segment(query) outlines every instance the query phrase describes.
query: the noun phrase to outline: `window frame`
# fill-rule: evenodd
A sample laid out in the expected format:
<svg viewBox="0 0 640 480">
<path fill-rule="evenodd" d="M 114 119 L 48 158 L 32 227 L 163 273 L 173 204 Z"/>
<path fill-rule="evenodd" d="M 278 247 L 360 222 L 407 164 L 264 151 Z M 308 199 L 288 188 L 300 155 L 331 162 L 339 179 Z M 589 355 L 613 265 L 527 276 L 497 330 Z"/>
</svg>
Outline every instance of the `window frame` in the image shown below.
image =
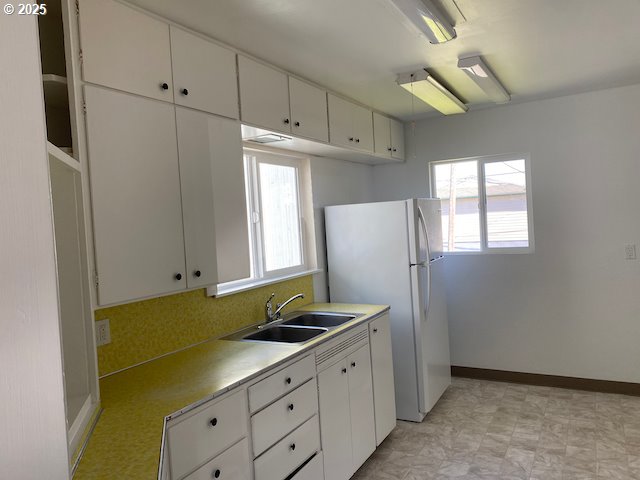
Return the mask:
<svg viewBox="0 0 640 480">
<path fill-rule="evenodd" d="M 247 179 L 247 187 L 249 192 L 247 210 L 250 224 L 252 249 L 251 254 L 252 267 L 251 272 L 251 280 L 275 279 L 308 270 L 308 265 L 304 223 L 306 219 L 304 218 L 305 204 L 304 196 L 300 192 L 301 180 L 302 160 L 294 156 L 287 156 L 259 150 L 251 149 L 244 147 L 243 154 L 246 171 L 250 172 Z M 262 215 L 262 202 L 259 167 L 260 163 L 290 167 L 295 169 L 296 183 L 296 192 L 298 216 L 299 244 L 301 260 L 300 265 L 267 271 L 265 259 L 264 234 L 264 223 Z"/>
<path fill-rule="evenodd" d="M 480 250 L 476 251 L 444 251 L 444 255 L 475 255 L 498 254 L 529 254 L 535 252 L 532 203 L 531 164 L 529 154 L 520 153 L 516 154 L 504 154 L 461 158 L 433 161 L 429 162 L 429 192 L 431 197 L 436 198 L 437 190 L 436 186 L 435 165 L 472 161 L 476 161 L 477 165 L 478 191 L 479 202 L 478 207 L 479 216 Z M 529 245 L 525 247 L 507 247 L 493 248 L 488 246 L 487 205 L 485 170 L 485 164 L 492 163 L 510 161 L 524 160 L 525 166 L 525 180 L 527 209 L 528 239 Z"/>
</svg>

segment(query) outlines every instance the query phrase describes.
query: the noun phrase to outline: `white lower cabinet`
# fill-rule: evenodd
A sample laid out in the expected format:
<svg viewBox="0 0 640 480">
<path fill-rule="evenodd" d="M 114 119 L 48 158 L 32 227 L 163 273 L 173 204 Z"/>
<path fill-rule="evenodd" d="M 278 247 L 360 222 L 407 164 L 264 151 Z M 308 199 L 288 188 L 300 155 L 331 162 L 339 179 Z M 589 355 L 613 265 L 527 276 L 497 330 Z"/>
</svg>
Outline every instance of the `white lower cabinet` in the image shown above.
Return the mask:
<svg viewBox="0 0 640 480">
<path fill-rule="evenodd" d="M 318 452 L 315 456 L 310 459 L 307 463 L 303 465 L 300 469 L 290 480 L 327 480 L 324 475 L 323 462 L 323 456 L 322 452 Z"/>
<path fill-rule="evenodd" d="M 244 389 L 219 400 L 214 400 L 172 421 L 168 425 L 167 437 L 168 441 L 171 478 L 177 480 L 215 456 L 242 438 L 246 437 L 248 421 L 247 415 L 246 392 Z"/>
<path fill-rule="evenodd" d="M 325 472 L 325 478 L 333 480 L 348 480 L 374 451 L 376 446 L 375 437 L 372 377 L 369 345 L 365 344 L 346 357 L 318 374 L 319 395 L 319 404 Z"/>
<path fill-rule="evenodd" d="M 226 480 L 251 480 L 251 466 L 249 457 L 248 444 L 247 440 L 244 439 L 213 459 L 191 474 L 184 478 L 187 480 L 209 480 L 213 479 Z"/>
<path fill-rule="evenodd" d="M 370 322 L 369 326 L 371 357 L 373 383 L 376 439 L 376 446 L 380 444 L 396 426 L 396 417 L 395 394 L 389 314 L 386 314 Z"/>
<path fill-rule="evenodd" d="M 320 450 L 320 435 L 318 417 L 315 415 L 290 434 L 276 444 L 259 457 L 254 460 L 255 480 L 282 480 L 286 478 L 307 460 Z"/>
</svg>

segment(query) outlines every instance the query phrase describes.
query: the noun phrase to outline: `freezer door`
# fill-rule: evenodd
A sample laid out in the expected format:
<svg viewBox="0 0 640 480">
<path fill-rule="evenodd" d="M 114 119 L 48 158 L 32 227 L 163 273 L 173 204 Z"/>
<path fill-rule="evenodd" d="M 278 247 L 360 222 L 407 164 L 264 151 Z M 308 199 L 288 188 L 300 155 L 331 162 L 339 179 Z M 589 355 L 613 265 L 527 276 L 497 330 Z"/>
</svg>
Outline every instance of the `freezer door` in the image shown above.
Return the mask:
<svg viewBox="0 0 640 480">
<path fill-rule="evenodd" d="M 433 260 L 442 256 L 443 252 L 441 207 L 441 203 L 440 199 L 417 199 L 417 203 L 421 219 L 424 223 L 428 238 L 427 243 L 429 250 L 428 256 L 429 260 Z"/>
</svg>

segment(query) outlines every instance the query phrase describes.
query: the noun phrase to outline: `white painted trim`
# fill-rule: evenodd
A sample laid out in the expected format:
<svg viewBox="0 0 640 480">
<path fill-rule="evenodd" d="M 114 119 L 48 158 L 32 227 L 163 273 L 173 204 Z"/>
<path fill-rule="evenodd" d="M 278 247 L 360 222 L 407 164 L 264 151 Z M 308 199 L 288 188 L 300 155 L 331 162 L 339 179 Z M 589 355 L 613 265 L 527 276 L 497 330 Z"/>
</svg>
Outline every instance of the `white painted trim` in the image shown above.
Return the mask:
<svg viewBox="0 0 640 480">
<path fill-rule="evenodd" d="M 69 454 L 72 456 L 78 447 L 83 435 L 89 424 L 93 415 L 100 407 L 100 403 L 92 401 L 92 396 L 88 395 L 80 411 L 68 431 Z"/>
<path fill-rule="evenodd" d="M 321 269 L 312 269 L 293 273 L 274 278 L 270 278 L 256 279 L 228 287 L 219 285 L 207 288 L 207 296 L 222 297 L 261 287 L 267 285 L 281 282 L 301 277 L 316 274 L 324 271 Z"/>
<path fill-rule="evenodd" d="M 50 142 L 47 142 L 47 150 L 49 154 L 69 167 L 75 171 L 81 172 L 80 164 L 76 159 L 72 157 Z"/>
</svg>

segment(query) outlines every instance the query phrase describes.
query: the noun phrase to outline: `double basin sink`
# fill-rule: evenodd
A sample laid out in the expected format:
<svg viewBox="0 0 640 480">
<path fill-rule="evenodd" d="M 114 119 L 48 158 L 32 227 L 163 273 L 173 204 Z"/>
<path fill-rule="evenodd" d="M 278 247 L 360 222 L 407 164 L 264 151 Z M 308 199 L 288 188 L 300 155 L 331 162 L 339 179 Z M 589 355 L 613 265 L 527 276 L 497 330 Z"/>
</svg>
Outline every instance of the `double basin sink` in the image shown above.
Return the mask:
<svg viewBox="0 0 640 480">
<path fill-rule="evenodd" d="M 353 314 L 345 314 L 322 312 L 298 312 L 287 316 L 284 320 L 276 321 L 272 324 L 260 327 L 252 327 L 249 332 L 245 330 L 226 338 L 235 340 L 265 342 L 288 343 L 304 343 L 357 317 Z"/>
</svg>

